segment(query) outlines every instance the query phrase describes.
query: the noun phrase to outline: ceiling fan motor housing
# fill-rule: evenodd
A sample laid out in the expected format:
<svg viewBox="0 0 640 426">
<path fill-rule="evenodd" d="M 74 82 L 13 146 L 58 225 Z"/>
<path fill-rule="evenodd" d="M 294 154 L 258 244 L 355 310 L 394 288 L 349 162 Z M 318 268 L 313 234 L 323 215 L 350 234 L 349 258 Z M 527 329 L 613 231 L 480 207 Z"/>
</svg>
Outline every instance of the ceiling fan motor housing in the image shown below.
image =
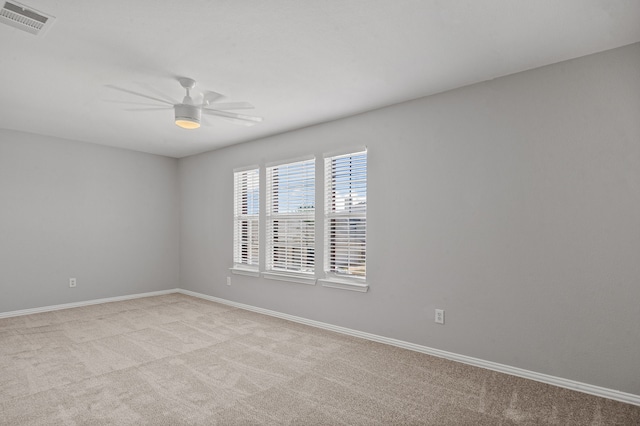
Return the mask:
<svg viewBox="0 0 640 426">
<path fill-rule="evenodd" d="M 194 129 L 200 127 L 201 117 L 201 110 L 198 106 L 186 104 L 174 104 L 175 118 L 175 123 L 180 127 L 190 129 Z"/>
</svg>

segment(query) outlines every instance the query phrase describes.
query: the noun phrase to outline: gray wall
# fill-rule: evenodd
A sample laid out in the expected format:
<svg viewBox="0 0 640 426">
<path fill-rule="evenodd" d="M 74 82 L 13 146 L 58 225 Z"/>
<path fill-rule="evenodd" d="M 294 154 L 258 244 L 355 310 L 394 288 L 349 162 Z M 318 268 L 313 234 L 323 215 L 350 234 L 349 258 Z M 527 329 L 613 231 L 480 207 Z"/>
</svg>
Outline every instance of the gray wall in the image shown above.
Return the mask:
<svg viewBox="0 0 640 426">
<path fill-rule="evenodd" d="M 630 46 L 510 76 L 321 125 L 180 160 L 179 165 L 181 206 L 181 288 L 261 307 L 556 376 L 639 394 L 640 310 L 640 43 Z M 232 170 L 236 167 L 329 152 L 348 145 L 369 147 L 368 252 L 368 294 L 233 275 L 231 287 L 224 284 L 232 262 Z M 435 307 L 446 309 L 446 326 L 433 324 Z M 414 213 L 400 214 L 401 206 L 411 207 Z"/>
<path fill-rule="evenodd" d="M 161 290 L 179 287 L 178 170 L 176 159 L 4 130 L 0 130 L 0 312 Z M 77 277 L 77 287 L 72 289 L 67 285 L 70 277 Z"/>
</svg>

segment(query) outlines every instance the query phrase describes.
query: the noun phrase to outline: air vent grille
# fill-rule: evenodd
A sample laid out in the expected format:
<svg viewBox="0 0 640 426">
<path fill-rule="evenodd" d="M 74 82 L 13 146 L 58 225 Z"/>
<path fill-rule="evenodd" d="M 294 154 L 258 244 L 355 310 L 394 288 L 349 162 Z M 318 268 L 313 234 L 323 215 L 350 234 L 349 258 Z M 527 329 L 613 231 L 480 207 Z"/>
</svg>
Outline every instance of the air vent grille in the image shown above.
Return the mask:
<svg viewBox="0 0 640 426">
<path fill-rule="evenodd" d="M 19 3 L 13 2 L 5 1 L 3 6 L 0 10 L 0 21 L 14 27 L 36 35 L 42 35 L 48 29 L 55 19 L 53 16 L 47 15 Z"/>
</svg>

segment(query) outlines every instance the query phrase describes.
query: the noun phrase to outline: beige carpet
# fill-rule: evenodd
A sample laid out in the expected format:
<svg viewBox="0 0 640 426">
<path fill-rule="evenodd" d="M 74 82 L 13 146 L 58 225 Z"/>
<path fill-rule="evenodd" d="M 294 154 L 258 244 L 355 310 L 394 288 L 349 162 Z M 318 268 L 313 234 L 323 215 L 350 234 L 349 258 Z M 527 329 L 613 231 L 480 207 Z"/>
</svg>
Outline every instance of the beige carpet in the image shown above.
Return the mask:
<svg viewBox="0 0 640 426">
<path fill-rule="evenodd" d="M 640 407 L 616 402 L 465 365 L 398 348 L 338 334 L 178 294 L 173 294 L 23 316 L 0 319 L 0 425 L 200 425 L 298 424 L 303 425 L 369 425 L 418 424 L 449 425 L 640 425 Z"/>
</svg>

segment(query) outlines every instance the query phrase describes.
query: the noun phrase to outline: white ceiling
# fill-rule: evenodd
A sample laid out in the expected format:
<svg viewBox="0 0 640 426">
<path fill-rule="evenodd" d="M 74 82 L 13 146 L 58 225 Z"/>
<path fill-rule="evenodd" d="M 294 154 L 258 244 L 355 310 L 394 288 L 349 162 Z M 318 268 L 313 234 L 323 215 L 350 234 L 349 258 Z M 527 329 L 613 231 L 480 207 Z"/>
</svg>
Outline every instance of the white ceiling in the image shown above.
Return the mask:
<svg viewBox="0 0 640 426">
<path fill-rule="evenodd" d="M 640 0 L 228 0 L 167 1 L 163 0 L 20 0 L 25 5 L 56 17 L 55 23 L 44 36 L 37 36 L 0 24 L 0 127 L 176 157 L 182 157 L 354 114 L 489 79 L 640 41 Z M 226 94 L 228 101 L 249 101 L 257 108 L 238 112 L 262 116 L 265 122 L 245 128 L 211 116 L 209 127 L 185 131 L 174 125 L 172 110 L 144 112 L 125 111 L 130 105 L 108 102 L 113 100 L 137 102 L 141 99 L 104 87 L 113 85 L 156 96 L 144 84 L 180 100 L 184 93 L 175 78 L 183 75 L 198 80 L 198 87 Z"/>
</svg>

